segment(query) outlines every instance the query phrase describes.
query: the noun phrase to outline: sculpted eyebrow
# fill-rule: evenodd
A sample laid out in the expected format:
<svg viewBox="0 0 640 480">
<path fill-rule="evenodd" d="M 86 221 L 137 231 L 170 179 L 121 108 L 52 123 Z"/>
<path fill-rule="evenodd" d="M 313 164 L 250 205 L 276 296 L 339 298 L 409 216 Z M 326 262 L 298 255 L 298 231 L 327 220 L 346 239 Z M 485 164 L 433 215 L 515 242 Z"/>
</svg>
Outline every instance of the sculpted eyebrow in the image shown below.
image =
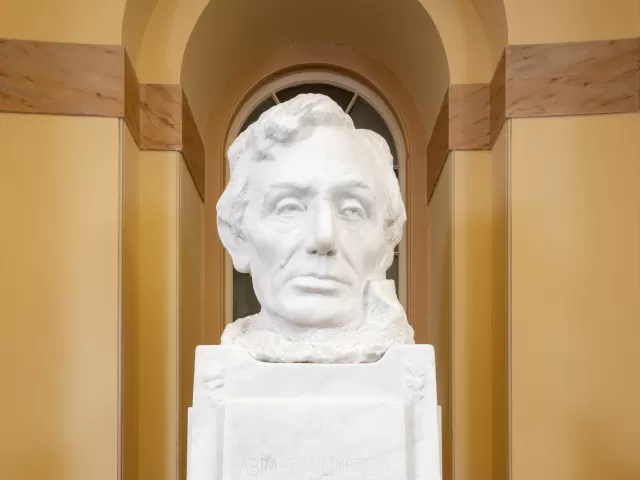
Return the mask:
<svg viewBox="0 0 640 480">
<path fill-rule="evenodd" d="M 312 187 L 298 183 L 292 182 L 281 182 L 270 185 L 270 189 L 291 190 L 295 190 L 306 193 L 312 190 Z"/>
<path fill-rule="evenodd" d="M 372 190 L 370 186 L 366 183 L 361 181 L 355 180 L 349 180 L 344 182 L 340 187 L 346 189 L 350 188 L 354 188 L 371 191 Z"/>
</svg>

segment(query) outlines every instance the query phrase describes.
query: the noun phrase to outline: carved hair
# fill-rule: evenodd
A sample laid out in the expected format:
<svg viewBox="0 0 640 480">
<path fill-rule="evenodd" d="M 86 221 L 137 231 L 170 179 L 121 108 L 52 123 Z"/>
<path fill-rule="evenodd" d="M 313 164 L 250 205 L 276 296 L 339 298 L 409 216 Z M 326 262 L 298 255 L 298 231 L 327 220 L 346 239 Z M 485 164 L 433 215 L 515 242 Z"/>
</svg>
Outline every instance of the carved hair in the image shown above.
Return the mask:
<svg viewBox="0 0 640 480">
<path fill-rule="evenodd" d="M 218 228 L 226 225 L 238 239 L 244 239 L 242 224 L 244 212 L 247 205 L 247 191 L 252 162 L 272 159 L 270 154 L 272 147 L 278 144 L 291 144 L 309 134 L 313 127 L 328 126 L 353 130 L 372 151 L 372 159 L 381 171 L 383 184 L 387 192 L 385 196 L 384 228 L 387 241 L 392 250 L 400 241 L 406 214 L 398 183 L 393 170 L 393 159 L 387 142 L 378 134 L 369 130 L 355 129 L 352 119 L 343 111 L 341 107 L 327 96 L 319 94 L 302 94 L 286 102 L 276 105 L 264 113 L 235 140 L 228 150 L 227 155 L 230 172 L 230 180 L 217 205 Z M 392 260 L 392 256 L 388 260 L 389 266 Z"/>
</svg>

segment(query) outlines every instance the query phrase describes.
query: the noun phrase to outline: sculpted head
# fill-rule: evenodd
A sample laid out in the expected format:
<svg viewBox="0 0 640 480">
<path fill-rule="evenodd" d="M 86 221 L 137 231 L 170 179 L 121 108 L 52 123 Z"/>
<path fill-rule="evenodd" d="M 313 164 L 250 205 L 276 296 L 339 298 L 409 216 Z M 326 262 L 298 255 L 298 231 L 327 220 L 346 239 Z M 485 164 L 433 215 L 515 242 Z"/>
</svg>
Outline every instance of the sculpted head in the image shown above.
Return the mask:
<svg viewBox="0 0 640 480">
<path fill-rule="evenodd" d="M 406 215 L 389 148 L 385 140 L 374 132 L 355 129 L 352 120 L 335 102 L 323 95 L 306 94 L 273 107 L 238 137 L 229 150 L 230 182 L 217 204 L 219 234 L 238 271 L 251 274 L 256 295 L 273 330 L 291 334 L 308 329 L 357 329 L 365 316 L 364 293 L 370 281 L 385 281 L 387 270 L 393 261 L 394 249 L 401 238 Z"/>
</svg>

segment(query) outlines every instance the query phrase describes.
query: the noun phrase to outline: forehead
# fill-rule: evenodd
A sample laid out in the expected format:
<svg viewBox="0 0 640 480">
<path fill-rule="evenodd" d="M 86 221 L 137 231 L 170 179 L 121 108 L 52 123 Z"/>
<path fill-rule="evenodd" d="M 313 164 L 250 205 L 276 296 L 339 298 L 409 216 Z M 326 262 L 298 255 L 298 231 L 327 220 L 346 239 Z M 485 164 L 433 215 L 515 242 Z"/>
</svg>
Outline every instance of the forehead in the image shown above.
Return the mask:
<svg viewBox="0 0 640 480">
<path fill-rule="evenodd" d="M 356 132 L 340 128 L 328 127 L 319 127 L 312 130 L 308 136 L 289 145 L 277 145 L 272 148 L 269 159 L 254 163 L 251 175 L 252 184 L 260 184 L 267 189 L 271 184 L 289 181 L 307 184 L 321 189 L 338 183 L 355 182 L 367 184 L 373 191 L 381 188 L 380 177 L 385 174 L 374 157 L 374 152 Z"/>
</svg>

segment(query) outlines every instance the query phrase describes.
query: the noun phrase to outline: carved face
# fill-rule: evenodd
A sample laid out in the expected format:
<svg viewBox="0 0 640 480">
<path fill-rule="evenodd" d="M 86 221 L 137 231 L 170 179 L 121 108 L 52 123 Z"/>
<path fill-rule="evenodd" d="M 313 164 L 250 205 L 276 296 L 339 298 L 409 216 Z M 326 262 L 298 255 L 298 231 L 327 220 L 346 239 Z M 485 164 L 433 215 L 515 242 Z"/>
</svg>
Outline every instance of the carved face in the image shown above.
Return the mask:
<svg viewBox="0 0 640 480">
<path fill-rule="evenodd" d="M 352 131 L 330 127 L 314 128 L 309 137 L 287 145 L 277 145 L 271 151 L 272 159 L 255 162 L 249 178 L 248 203 L 243 220 L 245 239 L 242 243 L 243 255 L 247 258 L 256 294 L 263 308 L 270 316 L 298 326 L 332 327 L 359 323 L 362 318 L 363 305 L 362 292 L 366 279 L 385 279 L 385 257 L 390 251 L 383 227 L 384 201 L 385 191 L 380 176 L 390 174 L 377 166 L 367 145 Z"/>
</svg>

